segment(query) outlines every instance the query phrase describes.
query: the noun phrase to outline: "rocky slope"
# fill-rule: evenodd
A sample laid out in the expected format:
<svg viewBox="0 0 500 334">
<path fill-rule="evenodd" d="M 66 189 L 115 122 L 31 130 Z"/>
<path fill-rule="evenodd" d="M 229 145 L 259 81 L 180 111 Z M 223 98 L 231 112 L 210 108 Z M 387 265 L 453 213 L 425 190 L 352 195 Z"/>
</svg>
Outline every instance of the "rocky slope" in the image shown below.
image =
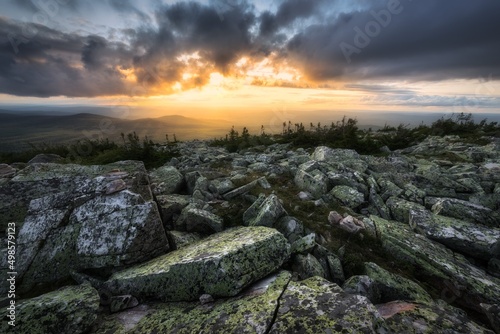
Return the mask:
<svg viewBox="0 0 500 334">
<path fill-rule="evenodd" d="M 463 143 L 456 137 L 430 137 L 419 145 L 380 156 L 362 156 L 351 150 L 338 150 L 321 147 L 308 151 L 277 144 L 232 154 L 199 141 L 177 144 L 182 156 L 155 170 L 147 171 L 141 162 L 124 161 L 102 166 L 84 166 L 49 162 L 55 157 L 40 157 L 29 164 L 0 165 L 1 270 L 4 278 L 9 271 L 6 227 L 13 222 L 16 226 L 16 333 L 463 333 L 500 333 L 500 142 L 493 140 L 486 147 Z M 10 331 L 6 309 L 10 285 L 3 279 L 0 286 L 3 317 L 1 332 Z"/>
</svg>

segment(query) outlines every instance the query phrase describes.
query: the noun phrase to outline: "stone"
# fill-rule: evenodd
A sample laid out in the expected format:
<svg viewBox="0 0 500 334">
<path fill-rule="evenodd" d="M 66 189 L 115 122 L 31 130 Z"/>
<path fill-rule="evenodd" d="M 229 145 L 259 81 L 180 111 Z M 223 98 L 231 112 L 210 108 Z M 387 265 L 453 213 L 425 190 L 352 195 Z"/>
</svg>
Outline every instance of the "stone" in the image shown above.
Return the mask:
<svg viewBox="0 0 500 334">
<path fill-rule="evenodd" d="M 184 184 L 184 177 L 175 167 L 171 166 L 164 166 L 151 171 L 149 174 L 151 180 L 152 188 L 154 195 L 167 195 L 179 192 Z"/>
<path fill-rule="evenodd" d="M 173 250 L 175 250 L 188 246 L 188 245 L 193 243 L 202 239 L 202 236 L 198 233 L 193 233 L 180 231 L 170 230 L 172 231 L 167 231 L 167 234 L 169 242 Z"/>
<path fill-rule="evenodd" d="M 33 298 L 16 302 L 15 327 L 10 327 L 5 317 L 7 314 L 7 308 L 2 308 L 2 317 L 3 321 L 0 324 L 0 332 L 7 333 L 14 329 L 16 333 L 44 334 L 49 333 L 87 333 L 96 319 L 99 306 L 99 295 L 97 291 L 89 285 L 86 284 L 78 286 L 70 286 Z"/>
<path fill-rule="evenodd" d="M 317 244 L 314 249 L 312 254 L 317 258 L 323 269 L 326 274 L 326 278 L 337 284 L 343 284 L 345 280 L 345 277 L 343 269 L 342 264 L 338 256 L 324 247 Z"/>
<path fill-rule="evenodd" d="M 139 303 L 137 299 L 133 296 L 129 295 L 125 295 L 121 296 L 112 296 L 110 299 L 110 312 L 113 313 L 119 312 L 130 308 L 136 307 Z"/>
<path fill-rule="evenodd" d="M 328 216 L 328 222 L 333 225 L 335 225 L 339 224 L 344 217 L 337 212 L 335 211 L 331 211 Z"/>
<path fill-rule="evenodd" d="M 292 267 L 294 272 L 298 274 L 299 279 L 305 279 L 311 277 L 318 276 L 326 278 L 326 273 L 318 260 L 311 254 L 302 255 L 297 253 L 294 257 Z"/>
<path fill-rule="evenodd" d="M 364 223 L 361 221 L 349 215 L 341 220 L 338 225 L 341 229 L 349 233 L 354 234 L 358 233 L 360 231 L 365 229 Z"/>
<path fill-rule="evenodd" d="M 313 277 L 300 282 L 290 282 L 280 299 L 279 307 L 276 314 L 276 319 L 269 332 L 270 334 L 293 333 L 340 333 L 344 332 L 355 333 L 384 333 L 384 321 L 375 307 L 365 297 L 347 294 L 337 285 L 319 277 Z"/>
<path fill-rule="evenodd" d="M 392 197 L 387 200 L 386 204 L 390 211 L 392 218 L 397 221 L 409 224 L 409 218 L 410 210 L 424 210 L 425 206 L 396 197 Z"/>
<path fill-rule="evenodd" d="M 275 228 L 279 231 L 286 237 L 290 244 L 291 244 L 301 238 L 305 235 L 305 230 L 302 222 L 294 217 L 287 216 L 283 216 L 274 224 L 274 228 Z"/>
<path fill-rule="evenodd" d="M 302 253 L 302 254 L 310 252 L 316 245 L 316 241 L 315 243 L 316 233 L 312 233 L 308 235 L 297 240 L 291 244 L 291 253 L 294 254 L 298 253 Z"/>
<path fill-rule="evenodd" d="M 314 199 L 318 199 L 329 191 L 329 187 L 328 178 L 325 174 L 317 170 L 311 172 L 307 172 L 306 170 L 299 169 L 296 173 L 294 179 L 295 184 L 302 190 L 308 192 L 312 195 Z"/>
<path fill-rule="evenodd" d="M 158 204 L 160 213 L 162 220 L 166 226 L 172 226 L 173 221 L 174 217 L 178 216 L 186 206 L 188 206 L 190 202 L 190 196 L 173 194 L 171 195 L 160 195 L 155 198 Z"/>
<path fill-rule="evenodd" d="M 244 214 L 244 223 L 250 226 L 260 226 L 273 227 L 276 222 L 283 216 L 286 215 L 286 211 L 281 203 L 279 199 L 276 195 L 272 194 L 263 200 L 257 201 L 249 209 L 252 214 Z M 257 215 L 253 216 L 254 212 Z"/>
<path fill-rule="evenodd" d="M 216 300 L 209 294 L 204 294 L 200 296 L 199 300 L 202 305 L 208 304 L 213 302 Z"/>
<path fill-rule="evenodd" d="M 15 176 L 16 172 L 16 169 L 6 164 L 2 164 L 4 163 L 0 164 L 0 179 L 5 178 L 9 178 Z"/>
<path fill-rule="evenodd" d="M 377 211 L 378 215 L 379 216 L 385 219 L 391 219 L 390 212 L 386 205 L 385 204 L 381 196 L 376 192 L 374 188 L 371 188 L 369 194 L 369 203 L 374 206 Z"/>
<path fill-rule="evenodd" d="M 340 204 L 348 207 L 354 209 L 358 207 L 364 203 L 364 195 L 355 189 L 347 186 L 335 186 L 329 193 L 336 201 L 340 202 Z"/>
<path fill-rule="evenodd" d="M 455 218 L 466 220 L 471 222 L 488 226 L 500 228 L 500 214 L 488 208 L 462 200 L 449 198 L 444 198 L 437 201 L 437 203 L 433 205 L 432 210 L 435 214 L 443 215 Z"/>
<path fill-rule="evenodd" d="M 369 298 L 374 304 L 385 303 L 392 301 L 399 300 L 413 301 L 425 304 L 433 304 L 434 302 L 431 296 L 419 285 L 413 281 L 390 272 L 380 267 L 377 264 L 370 262 L 364 264 L 365 274 L 374 282 L 375 288 L 380 294 L 380 298 L 376 300 Z"/>
<path fill-rule="evenodd" d="M 232 181 L 228 178 L 223 178 L 219 179 L 211 180 L 209 188 L 212 193 L 217 193 L 215 194 L 223 195 L 232 190 L 236 188 L 236 187 Z"/>
<path fill-rule="evenodd" d="M 247 291 L 237 297 L 224 300 L 217 300 L 208 304 L 192 303 L 170 303 L 157 305 L 148 311 L 148 316 L 141 319 L 136 326 L 131 329 L 131 333 L 170 333 L 185 334 L 198 333 L 202 334 L 221 333 L 264 334 L 268 332 L 273 323 L 276 310 L 279 305 L 279 300 L 290 281 L 292 275 L 284 270 L 277 274 L 267 277 L 251 286 Z"/>
<path fill-rule="evenodd" d="M 410 226 L 420 233 L 424 234 L 431 239 L 437 241 L 451 249 L 474 258 L 486 260 L 496 257 L 500 257 L 500 229 L 488 228 L 484 226 L 453 218 L 436 215 L 424 209 L 425 210 L 410 210 Z"/>
<path fill-rule="evenodd" d="M 196 208 L 192 206 L 188 206 L 184 209 L 174 225 L 177 230 L 184 230 L 188 232 L 210 233 L 219 232 L 223 231 L 224 227 L 224 223 L 222 218 L 208 211 Z"/>
<path fill-rule="evenodd" d="M 369 276 L 365 275 L 354 275 L 344 282 L 342 288 L 346 293 L 363 296 L 365 297 L 373 303 L 378 303 L 381 299 L 381 294 L 378 285 Z"/>
<path fill-rule="evenodd" d="M 466 313 L 444 303 L 431 305 L 427 304 L 412 303 L 403 301 L 396 301 L 385 304 L 377 305 L 377 309 L 384 319 L 390 333 L 458 333 L 493 334 L 493 332 L 477 324 L 468 318 Z"/>
<path fill-rule="evenodd" d="M 259 182 L 259 180 L 257 179 L 245 185 L 228 192 L 223 195 L 224 200 L 230 200 L 234 198 L 242 195 L 248 192 L 257 186 Z"/>
<path fill-rule="evenodd" d="M 448 302 L 453 302 L 463 307 L 481 312 L 480 303 L 496 304 L 500 302 L 500 280 L 487 274 L 483 271 L 470 264 L 468 260 L 460 254 L 454 253 L 442 245 L 413 232 L 408 225 L 392 221 L 388 221 L 373 215 L 369 217 L 375 224 L 384 249 L 400 260 L 405 262 L 412 266 L 431 282 L 436 289 L 442 291 L 441 298 Z"/>
<path fill-rule="evenodd" d="M 105 185 L 105 195 L 110 195 L 115 193 L 126 189 L 127 187 L 126 183 L 121 179 L 118 179 L 111 181 Z"/>
<path fill-rule="evenodd" d="M 488 273 L 498 278 L 500 278 L 500 258 L 493 258 L 489 260 L 487 268 Z"/>
<path fill-rule="evenodd" d="M 215 297 L 229 297 L 234 296 L 247 286 L 278 269 L 289 256 L 289 245 L 283 235 L 276 230 L 264 227 L 241 227 L 228 230 L 211 236 L 200 241 L 137 266 L 116 273 L 105 283 L 106 289 L 114 295 L 131 294 L 139 298 L 155 298 L 165 301 L 197 301 L 200 295 L 207 293 Z"/>
</svg>

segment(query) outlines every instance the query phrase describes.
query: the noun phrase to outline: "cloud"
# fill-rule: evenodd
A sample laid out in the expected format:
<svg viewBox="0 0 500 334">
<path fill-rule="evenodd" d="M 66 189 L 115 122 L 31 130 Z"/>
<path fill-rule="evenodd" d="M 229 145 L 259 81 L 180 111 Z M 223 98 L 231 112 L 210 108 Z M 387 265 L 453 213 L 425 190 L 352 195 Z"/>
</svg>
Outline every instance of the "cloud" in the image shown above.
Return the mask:
<svg viewBox="0 0 500 334">
<path fill-rule="evenodd" d="M 495 14 L 500 12 L 500 1 L 462 1 L 458 2 L 449 0 L 438 1 L 426 0 L 409 2 L 405 1 L 389 0 L 381 6 L 341 14 L 324 23 L 311 25 L 297 34 L 288 42 L 287 49 L 289 56 L 312 80 L 341 79 L 345 80 L 397 78 L 405 77 L 411 80 L 439 80 L 453 78 L 474 78 L 500 75 L 500 41 L 497 33 L 500 29 L 500 22 Z"/>
<path fill-rule="evenodd" d="M 265 76 L 252 76 L 254 84 L 293 87 L 341 87 L 380 94 L 413 94 L 396 87 L 376 85 L 360 85 L 358 81 L 371 82 L 378 80 L 415 81 L 457 79 L 500 78 L 500 22 L 497 18 L 500 8 L 499 1 L 405 0 L 348 1 L 344 0 L 281 0 L 262 12 L 262 2 L 240 0 L 170 1 L 159 3 L 153 0 L 141 2 L 111 0 L 95 3 L 109 18 L 109 24 L 92 28 L 93 20 L 83 29 L 78 23 L 78 16 L 87 17 L 90 3 L 82 0 L 52 0 L 64 2 L 60 15 L 71 12 L 67 20 L 75 18 L 75 26 L 67 26 L 62 23 L 46 26 L 0 16 L 0 93 L 24 96 L 76 96 L 169 94 L 177 90 L 206 86 L 212 73 L 217 72 L 227 76 L 242 77 L 265 60 L 278 73 L 293 67 L 293 79 L 285 80 L 278 76 L 274 81 Z M 37 9 L 30 0 L 16 1 L 9 0 L 5 15 L 19 17 L 21 12 L 33 14 Z M 244 57 L 248 61 L 243 67 L 235 63 Z"/>
</svg>

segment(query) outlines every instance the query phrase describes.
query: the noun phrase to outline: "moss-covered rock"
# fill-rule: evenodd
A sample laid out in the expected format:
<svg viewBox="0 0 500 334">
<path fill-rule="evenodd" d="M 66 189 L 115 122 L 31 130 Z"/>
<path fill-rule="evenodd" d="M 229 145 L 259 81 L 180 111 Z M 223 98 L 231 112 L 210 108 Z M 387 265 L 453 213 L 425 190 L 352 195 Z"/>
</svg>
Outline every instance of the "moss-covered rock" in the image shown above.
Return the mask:
<svg viewBox="0 0 500 334">
<path fill-rule="evenodd" d="M 276 222 L 283 216 L 286 215 L 286 211 L 277 196 L 273 194 L 262 200 L 262 198 L 258 199 L 245 213 L 244 216 L 247 221 L 244 222 L 250 226 L 260 226 L 273 227 Z"/>
<path fill-rule="evenodd" d="M 151 181 L 153 193 L 156 195 L 167 195 L 175 193 L 181 190 L 184 183 L 184 178 L 182 174 L 174 167 L 170 166 L 164 166 L 151 171 L 149 174 Z"/>
<path fill-rule="evenodd" d="M 462 200 L 449 198 L 440 199 L 432 208 L 432 211 L 436 214 L 443 215 L 455 218 L 462 219 L 475 223 L 485 225 L 491 227 L 495 227 L 500 228 L 500 213 L 483 206 Z"/>
<path fill-rule="evenodd" d="M 395 197 L 392 197 L 387 200 L 386 204 L 390 211 L 392 218 L 397 221 L 405 223 L 409 223 L 409 216 L 410 210 L 421 210 L 426 208 L 422 205 L 399 198 Z"/>
<path fill-rule="evenodd" d="M 130 333 L 166 333 L 179 334 L 204 333 L 208 334 L 217 333 L 267 333 L 272 323 L 275 311 L 279 304 L 279 299 L 290 280 L 291 275 L 287 272 L 281 272 L 280 274 L 271 278 L 272 282 L 267 279 L 261 284 L 240 296 L 226 300 L 217 300 L 212 303 L 204 305 L 197 303 L 173 303 L 156 305 L 149 315 L 143 318 Z"/>
<path fill-rule="evenodd" d="M 273 334 L 290 333 L 305 333 L 309 334 L 322 333 L 382 333 L 384 328 L 383 320 L 374 306 L 365 297 L 347 294 L 337 285 L 319 277 L 314 277 L 300 282 L 290 282 L 286 290 L 281 297 L 276 319 L 269 332 Z"/>
<path fill-rule="evenodd" d="M 331 195 L 335 201 L 341 202 L 340 204 L 348 207 L 353 209 L 359 207 L 364 201 L 364 195 L 357 190 L 348 186 L 344 186 L 336 186 L 330 191 L 329 195 Z"/>
<path fill-rule="evenodd" d="M 455 302 L 464 307 L 481 312 L 480 303 L 487 303 L 494 304 L 500 302 L 500 280 L 494 277 L 489 276 L 485 272 L 470 264 L 468 260 L 460 254 L 454 253 L 442 245 L 415 233 L 407 225 L 392 221 L 388 221 L 376 216 L 370 216 L 371 220 L 375 223 L 378 234 L 386 251 L 390 252 L 397 258 L 411 265 L 415 266 L 420 276 L 425 277 L 436 289 L 441 290 L 441 298 L 451 302 Z"/>
<path fill-rule="evenodd" d="M 96 319 L 99 306 L 99 296 L 97 291 L 89 285 L 84 284 L 79 286 L 71 286 L 60 289 L 35 298 L 20 301 L 16 306 L 16 310 L 15 327 L 9 327 L 8 321 L 2 321 L 0 325 L 0 331 L 4 333 L 8 333 L 12 331 L 16 333 L 44 334 L 49 333 L 87 333 Z M 6 309 L 2 307 L 4 316 Z"/>
<path fill-rule="evenodd" d="M 208 238 L 135 267 L 114 274 L 105 285 L 110 292 L 115 295 L 129 294 L 142 298 L 156 298 L 166 301 L 184 301 L 197 300 L 199 296 L 205 293 L 210 294 L 215 297 L 227 297 L 235 295 L 248 285 L 278 269 L 289 256 L 289 244 L 282 234 L 273 229 L 262 227 L 239 227 L 208 237 Z"/>
</svg>

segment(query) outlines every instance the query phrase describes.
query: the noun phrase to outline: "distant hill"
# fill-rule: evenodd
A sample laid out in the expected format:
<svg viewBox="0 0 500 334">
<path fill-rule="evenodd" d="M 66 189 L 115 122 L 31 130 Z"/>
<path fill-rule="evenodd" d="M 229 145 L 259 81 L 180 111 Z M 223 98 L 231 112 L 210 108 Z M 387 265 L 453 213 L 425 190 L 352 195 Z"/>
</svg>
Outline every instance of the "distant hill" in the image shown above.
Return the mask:
<svg viewBox="0 0 500 334">
<path fill-rule="evenodd" d="M 133 120 L 129 120 L 110 117 L 87 113 L 83 113 L 72 115 L 32 115 L 2 112 L 0 116 L 0 151 L 15 151 L 29 148 L 29 143 L 39 144 L 43 142 L 48 143 L 63 143 L 86 138 L 91 139 L 108 138 L 117 142 L 121 140 L 121 133 L 127 134 L 135 131 L 142 139 L 145 135 L 156 141 L 164 142 L 166 133 L 172 140 L 174 133 L 179 140 L 208 139 L 224 135 L 231 127 L 230 123 L 218 120 L 200 120 L 177 115 L 157 118 L 148 118 Z"/>
</svg>

